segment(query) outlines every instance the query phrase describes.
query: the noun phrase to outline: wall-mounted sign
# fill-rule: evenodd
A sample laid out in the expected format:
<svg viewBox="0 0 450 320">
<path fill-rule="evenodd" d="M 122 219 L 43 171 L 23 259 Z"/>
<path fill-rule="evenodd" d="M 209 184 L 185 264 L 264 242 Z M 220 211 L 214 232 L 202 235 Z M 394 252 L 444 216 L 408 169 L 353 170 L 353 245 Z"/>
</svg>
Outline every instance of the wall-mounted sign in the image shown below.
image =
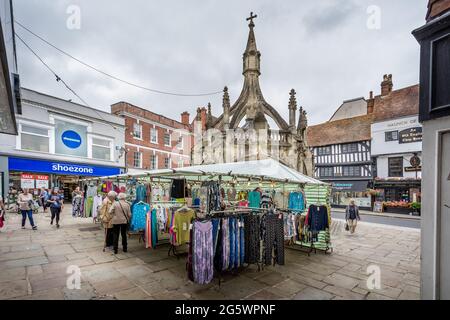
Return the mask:
<svg viewBox="0 0 450 320">
<path fill-rule="evenodd" d="M 418 142 L 422 142 L 422 127 L 414 127 L 416 128 L 412 128 L 404 130 L 399 132 L 399 143 L 402 144 Z"/>
<path fill-rule="evenodd" d="M 416 167 L 406 167 L 404 168 L 405 172 L 418 172 L 422 171 L 422 167 L 420 166 Z"/>
<path fill-rule="evenodd" d="M 71 163 L 64 163 L 41 160 L 19 158 L 9 157 L 8 160 L 9 170 L 14 171 L 31 172 L 53 174 L 84 176 L 107 176 L 120 174 L 122 170 L 116 167 L 107 167 L 88 165 L 83 164 L 83 165 Z"/>
<path fill-rule="evenodd" d="M 335 192 L 343 192 L 347 191 L 352 192 L 365 192 L 367 189 L 368 185 L 368 181 L 341 181 L 337 182 L 333 182 L 332 185 L 332 190 Z"/>
<path fill-rule="evenodd" d="M 76 132 L 72 130 L 68 130 L 64 132 L 63 132 L 61 136 L 61 137 L 63 144 L 69 148 L 74 149 L 79 148 L 82 143 L 82 139 L 80 135 Z"/>
<path fill-rule="evenodd" d="M 21 177 L 21 188 L 24 189 L 34 189 L 35 187 L 35 182 L 34 175 L 30 174 L 22 174 Z"/>
<path fill-rule="evenodd" d="M 43 188 L 48 189 L 49 187 L 49 177 L 45 175 L 36 175 L 36 188 Z"/>
<path fill-rule="evenodd" d="M 419 167 L 421 164 L 421 159 L 416 155 L 414 155 L 414 156 L 410 158 L 410 163 L 412 167 Z"/>
</svg>

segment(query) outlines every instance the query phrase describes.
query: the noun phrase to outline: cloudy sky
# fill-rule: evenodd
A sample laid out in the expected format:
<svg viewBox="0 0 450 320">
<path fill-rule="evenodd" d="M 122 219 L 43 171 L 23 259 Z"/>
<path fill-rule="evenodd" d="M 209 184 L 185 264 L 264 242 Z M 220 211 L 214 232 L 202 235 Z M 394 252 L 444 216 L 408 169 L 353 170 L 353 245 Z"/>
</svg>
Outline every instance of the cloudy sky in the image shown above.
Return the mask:
<svg viewBox="0 0 450 320">
<path fill-rule="evenodd" d="M 393 73 L 395 89 L 418 83 L 419 65 L 419 46 L 411 34 L 412 30 L 424 24 L 427 0 L 278 0 L 208 0 L 163 0 L 136 0 L 122 1 L 100 0 L 13 0 L 16 20 L 72 55 L 106 72 L 142 86 L 176 93 L 195 94 L 221 91 L 225 85 L 229 86 L 232 103 L 238 98 L 242 85 L 242 55 L 247 41 L 248 29 L 245 19 L 251 10 L 258 14 L 255 30 L 258 48 L 262 55 L 260 83 L 265 97 L 287 120 L 289 92 L 291 88 L 296 88 L 298 101 L 308 112 L 310 125 L 327 121 L 344 100 L 368 95 L 370 89 L 379 94 L 382 74 Z M 221 113 L 222 94 L 203 97 L 180 97 L 155 94 L 126 85 L 99 74 L 61 54 L 17 26 L 15 31 L 91 106 L 108 112 L 112 103 L 126 101 L 179 120 L 180 113 L 186 110 L 194 116 L 196 108 L 211 102 L 215 116 Z M 21 43 L 17 41 L 20 74 L 22 86 L 66 99 L 79 100 L 59 83 Z M 80 9 L 80 29 L 67 28 L 67 21 L 73 16 L 66 12 L 73 4 Z M 377 8 L 380 14 L 378 29 Z"/>
</svg>

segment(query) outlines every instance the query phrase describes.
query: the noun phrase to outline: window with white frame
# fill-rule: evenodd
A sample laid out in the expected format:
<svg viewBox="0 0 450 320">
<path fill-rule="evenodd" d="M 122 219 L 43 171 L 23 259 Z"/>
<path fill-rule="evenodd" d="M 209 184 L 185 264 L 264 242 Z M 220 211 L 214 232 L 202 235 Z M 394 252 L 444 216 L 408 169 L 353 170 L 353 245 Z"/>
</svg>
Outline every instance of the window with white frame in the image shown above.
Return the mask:
<svg viewBox="0 0 450 320">
<path fill-rule="evenodd" d="M 140 152 L 134 152 L 133 157 L 133 166 L 136 168 L 141 168 L 142 166 L 142 153 Z"/>
<path fill-rule="evenodd" d="M 171 138 L 170 133 L 166 132 L 164 135 L 164 145 L 167 146 L 171 146 Z"/>
<path fill-rule="evenodd" d="M 96 159 L 105 160 L 111 161 L 111 141 L 109 140 L 98 138 L 92 138 L 92 158 Z"/>
<path fill-rule="evenodd" d="M 157 155 L 151 155 L 150 158 L 150 169 L 153 170 L 157 169 Z"/>
<path fill-rule="evenodd" d="M 26 124 L 21 124 L 20 141 L 20 145 L 22 150 L 28 150 L 44 152 L 49 152 L 49 129 Z"/>
<path fill-rule="evenodd" d="M 133 126 L 133 136 L 137 139 L 141 139 L 142 137 L 142 125 L 141 125 L 138 123 L 134 123 Z"/>
<path fill-rule="evenodd" d="M 157 128 L 151 128 L 150 133 L 150 142 L 156 144 L 158 143 L 157 140 L 158 139 L 157 134 Z"/>
<path fill-rule="evenodd" d="M 178 163 L 178 168 L 183 168 L 184 166 L 184 161 L 183 160 L 179 160 Z"/>
<path fill-rule="evenodd" d="M 169 169 L 170 167 L 171 161 L 170 157 L 165 157 L 164 161 L 164 165 L 166 169 Z"/>
<path fill-rule="evenodd" d="M 181 136 L 178 138 L 177 147 L 178 149 L 182 150 L 183 148 L 183 136 Z"/>
</svg>

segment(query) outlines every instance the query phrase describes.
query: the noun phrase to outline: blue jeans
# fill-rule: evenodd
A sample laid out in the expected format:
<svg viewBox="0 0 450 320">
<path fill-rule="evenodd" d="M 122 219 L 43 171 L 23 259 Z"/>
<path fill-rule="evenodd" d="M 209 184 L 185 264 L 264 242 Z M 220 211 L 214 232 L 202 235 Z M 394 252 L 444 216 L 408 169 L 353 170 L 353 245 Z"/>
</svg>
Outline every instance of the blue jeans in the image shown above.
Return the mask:
<svg viewBox="0 0 450 320">
<path fill-rule="evenodd" d="M 26 226 L 25 225 L 27 216 L 28 216 L 31 226 L 34 227 L 33 212 L 32 210 L 21 210 L 22 216 L 22 227 Z"/>
</svg>

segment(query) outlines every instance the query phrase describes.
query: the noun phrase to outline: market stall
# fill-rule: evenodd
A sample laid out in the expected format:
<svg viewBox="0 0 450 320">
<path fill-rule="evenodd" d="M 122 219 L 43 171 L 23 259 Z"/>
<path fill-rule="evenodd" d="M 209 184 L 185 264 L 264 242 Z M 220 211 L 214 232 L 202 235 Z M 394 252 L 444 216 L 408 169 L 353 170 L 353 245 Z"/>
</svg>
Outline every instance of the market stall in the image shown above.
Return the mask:
<svg viewBox="0 0 450 320">
<path fill-rule="evenodd" d="M 188 277 L 196 283 L 207 283 L 212 280 L 213 274 L 238 269 L 245 265 L 257 264 L 260 269 L 267 265 L 284 264 L 284 250 L 286 245 L 300 249 L 305 248 L 308 253 L 319 250 L 327 251 L 331 250 L 330 228 L 331 222 L 329 201 L 330 193 L 330 185 L 304 175 L 272 159 L 254 161 L 196 166 L 174 169 L 153 170 L 144 173 L 128 174 L 84 180 L 84 188 L 100 190 L 105 193 L 111 190 L 127 193 L 133 211 L 129 229 L 133 232 L 142 232 L 146 248 L 153 248 L 164 243 L 170 243 L 169 254 L 178 255 L 183 251 L 188 253 Z"/>
</svg>

